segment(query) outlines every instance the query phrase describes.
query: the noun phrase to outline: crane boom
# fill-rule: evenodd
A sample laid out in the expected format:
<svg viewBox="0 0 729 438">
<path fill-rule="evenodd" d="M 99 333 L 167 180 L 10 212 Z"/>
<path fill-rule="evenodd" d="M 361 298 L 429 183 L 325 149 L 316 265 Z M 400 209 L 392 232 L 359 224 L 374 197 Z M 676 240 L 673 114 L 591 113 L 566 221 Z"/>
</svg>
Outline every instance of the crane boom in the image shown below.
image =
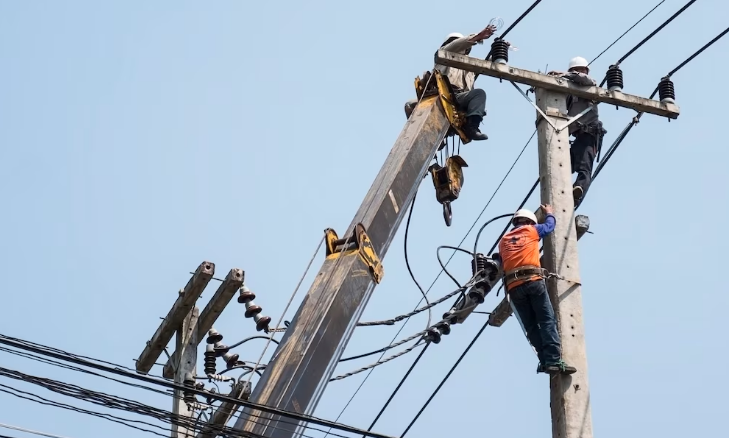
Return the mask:
<svg viewBox="0 0 729 438">
<path fill-rule="evenodd" d="M 444 109 L 443 99 L 437 95 L 423 98 L 410 116 L 343 238 L 327 230 L 327 257 L 298 311 L 291 322 L 264 373 L 250 397 L 253 402 L 290 411 L 312 414 L 382 273 L 381 262 L 439 146 L 451 128 L 449 108 Z M 291 438 L 298 426 L 290 420 L 258 411 L 245 410 L 236 423 L 234 428 L 267 437 Z M 339 250 L 340 245 L 348 240 L 354 244 L 354 249 Z M 356 160 L 345 165 L 356 167 Z"/>
</svg>

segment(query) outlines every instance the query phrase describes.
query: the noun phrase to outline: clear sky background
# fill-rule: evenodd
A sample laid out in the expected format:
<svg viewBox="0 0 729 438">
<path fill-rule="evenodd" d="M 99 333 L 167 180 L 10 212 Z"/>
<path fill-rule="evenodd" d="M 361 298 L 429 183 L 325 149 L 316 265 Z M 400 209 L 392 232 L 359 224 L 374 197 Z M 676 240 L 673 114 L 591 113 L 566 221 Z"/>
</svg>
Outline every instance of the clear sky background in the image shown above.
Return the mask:
<svg viewBox="0 0 729 438">
<path fill-rule="evenodd" d="M 203 259 L 216 263 L 216 277 L 240 266 L 265 313 L 277 320 L 326 227 L 344 232 L 405 123 L 403 103 L 414 96 L 413 78 L 432 67 L 433 53 L 449 32 L 478 32 L 496 15 L 510 24 L 532 0 L 496 3 L 467 0 L 452 4 L 433 1 L 306 2 L 184 1 L 1 1 L 0 6 L 0 185 L 4 201 L 0 258 L 5 274 L 0 332 L 131 367 L 193 271 Z M 725 323 L 728 299 L 723 273 L 728 238 L 723 225 L 729 210 L 723 74 L 728 68 L 728 40 L 722 40 L 673 77 L 681 113 L 677 122 L 645 115 L 594 184 L 579 212 L 590 215 L 593 231 L 579 243 L 593 421 L 596 436 L 717 436 L 729 411 Z M 535 374 L 537 361 L 514 318 L 501 327 L 487 330 L 408 436 L 431 437 L 448 435 L 518 437 L 551 436 L 548 377 Z M 453 204 L 453 227 L 446 228 L 430 181 L 425 179 L 413 215 L 409 239 L 411 264 L 417 279 L 427 287 L 438 272 L 435 247 L 459 243 L 534 129 L 534 109 L 508 84 L 483 76 L 476 83 L 488 93 L 488 116 L 481 127 L 491 139 L 461 148 L 468 165 L 462 197 Z M 532 70 L 565 69 L 571 56 L 593 58 L 657 2 L 617 0 L 611 4 L 545 0 L 509 35 L 512 65 Z M 648 96 L 661 77 L 727 26 L 727 6 L 719 0 L 700 0 L 623 64 L 626 92 Z M 439 344 L 431 347 L 375 430 L 398 436 L 483 323 L 484 315 L 474 315 Z M 146 436 L 139 432 L 96 418 L 42 406 L 0 393 L 0 421 L 76 438 Z M 410 311 L 421 297 L 406 271 L 402 251 L 403 225 L 384 262 L 386 274 L 363 315 L 363 320 L 389 318 Z M 412 361 L 415 353 L 377 368 L 339 421 L 366 428 Z M 537 152 L 534 140 L 478 223 L 514 210 L 537 176 Z M 131 397 L 170 410 L 169 399 L 2 354 L 2 365 Z M 686 2 L 669 0 L 593 65 L 593 75 L 600 81 L 607 67 Z M 363 378 L 363 374 L 330 384 L 315 414 L 334 420 Z M 388 344 L 398 327 L 358 328 L 344 355 L 360 354 Z M 235 300 L 215 325 L 231 343 L 257 332 Z M 609 146 L 635 112 L 601 106 Z M 469 258 L 457 254 L 451 265 L 463 282 L 470 274 Z M 240 349 L 241 359 L 256 361 L 265 342 L 250 342 Z M 403 338 L 424 328 L 427 315 L 412 319 L 401 333 Z M 453 290 L 453 284 L 443 275 L 431 292 L 433 299 Z M 505 224 L 501 222 L 486 230 L 483 242 L 489 246 Z M 340 365 L 337 374 L 371 363 L 372 357 Z M 480 310 L 491 310 L 502 297 L 490 296 Z M 472 56 L 485 57 L 489 46 L 477 46 Z M 308 278 L 315 274 L 324 257 L 320 253 Z M 307 281 L 294 302 L 298 304 L 309 286 Z M 211 284 L 202 297 L 209 300 L 216 285 Z M 434 310 L 436 319 L 449 305 Z"/>
</svg>

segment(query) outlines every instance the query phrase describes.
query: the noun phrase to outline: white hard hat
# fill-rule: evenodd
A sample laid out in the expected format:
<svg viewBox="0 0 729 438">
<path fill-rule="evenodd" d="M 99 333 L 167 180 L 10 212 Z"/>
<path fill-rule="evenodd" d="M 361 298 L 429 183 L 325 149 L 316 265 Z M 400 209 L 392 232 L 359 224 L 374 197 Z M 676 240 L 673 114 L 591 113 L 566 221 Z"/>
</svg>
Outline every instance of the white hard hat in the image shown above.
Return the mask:
<svg viewBox="0 0 729 438">
<path fill-rule="evenodd" d="M 531 220 L 535 224 L 537 223 L 537 219 L 534 213 L 526 209 L 519 209 L 514 215 L 512 219 L 512 224 L 518 218 L 526 218 Z"/>
<path fill-rule="evenodd" d="M 453 38 L 462 38 L 464 35 L 460 33 L 456 32 L 452 32 L 454 33 L 450 33 L 445 40 L 447 40 Z"/>
<path fill-rule="evenodd" d="M 568 70 L 570 70 L 575 67 L 581 67 L 588 68 L 589 71 L 588 62 L 585 58 L 577 56 L 571 59 L 570 61 Z"/>
</svg>

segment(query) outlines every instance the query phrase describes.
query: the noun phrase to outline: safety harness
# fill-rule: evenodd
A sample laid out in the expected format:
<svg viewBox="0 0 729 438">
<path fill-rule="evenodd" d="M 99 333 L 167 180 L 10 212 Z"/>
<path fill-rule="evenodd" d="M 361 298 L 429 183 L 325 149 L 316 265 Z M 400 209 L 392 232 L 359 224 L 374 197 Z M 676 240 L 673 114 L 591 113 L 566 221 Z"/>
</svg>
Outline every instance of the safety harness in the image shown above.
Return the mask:
<svg viewBox="0 0 729 438">
<path fill-rule="evenodd" d="M 507 290 L 509 285 L 517 281 L 523 281 L 528 279 L 533 276 L 537 276 L 543 279 L 555 279 L 568 281 L 579 285 L 580 283 L 565 278 L 557 274 L 548 272 L 545 268 L 532 265 L 524 265 L 511 270 L 504 273 L 503 278 L 504 283 Z"/>
<path fill-rule="evenodd" d="M 596 138 L 597 153 L 596 154 L 596 160 L 599 164 L 600 159 L 600 155 L 603 142 L 603 137 L 608 131 L 603 128 L 603 123 L 599 120 L 588 124 L 584 124 L 577 121 L 575 123 L 578 128 L 578 132 L 585 133 L 591 135 Z"/>
</svg>

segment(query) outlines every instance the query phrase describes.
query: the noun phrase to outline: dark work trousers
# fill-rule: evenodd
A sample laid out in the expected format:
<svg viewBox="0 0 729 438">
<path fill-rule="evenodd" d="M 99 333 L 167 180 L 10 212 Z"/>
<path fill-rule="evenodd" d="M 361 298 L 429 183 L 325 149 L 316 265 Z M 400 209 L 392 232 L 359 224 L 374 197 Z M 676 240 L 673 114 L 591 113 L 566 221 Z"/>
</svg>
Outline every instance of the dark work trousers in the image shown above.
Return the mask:
<svg viewBox="0 0 729 438">
<path fill-rule="evenodd" d="M 592 176 L 593 166 L 597 151 L 597 140 L 596 136 L 584 132 L 578 131 L 570 150 L 571 165 L 573 173 L 577 172 L 577 177 L 574 186 L 580 186 L 583 191 L 583 199 L 588 190 L 592 180 Z"/>
<path fill-rule="evenodd" d="M 459 109 L 465 112 L 466 117 L 475 116 L 482 118 L 486 115 L 486 94 L 484 90 L 480 89 L 474 89 L 469 91 L 457 93 L 455 96 Z"/>
<path fill-rule="evenodd" d="M 536 351 L 541 364 L 546 366 L 559 363 L 561 356 L 561 344 L 553 308 L 549 298 L 545 281 L 541 279 L 524 283 L 515 287 L 508 292 L 511 300 L 527 334 L 528 339 Z"/>
<path fill-rule="evenodd" d="M 486 115 L 486 94 L 484 90 L 480 89 L 472 89 L 474 90 L 464 92 L 456 93 L 455 96 L 458 108 L 466 113 L 466 117 L 473 116 L 478 116 L 482 118 Z M 417 99 L 413 99 L 405 103 L 405 112 L 406 116 L 408 119 L 418 102 Z"/>
</svg>

